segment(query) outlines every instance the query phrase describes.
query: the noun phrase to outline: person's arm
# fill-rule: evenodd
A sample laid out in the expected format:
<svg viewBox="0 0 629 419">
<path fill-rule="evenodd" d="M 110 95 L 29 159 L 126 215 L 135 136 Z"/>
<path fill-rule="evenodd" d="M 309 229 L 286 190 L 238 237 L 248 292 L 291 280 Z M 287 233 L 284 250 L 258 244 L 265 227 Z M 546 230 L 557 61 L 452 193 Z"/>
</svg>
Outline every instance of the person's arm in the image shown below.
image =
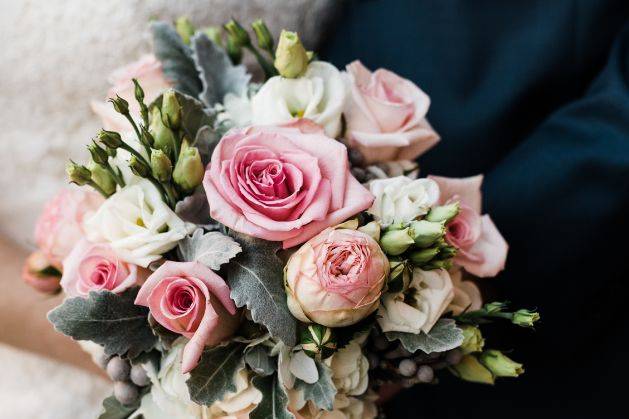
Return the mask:
<svg viewBox="0 0 629 419">
<path fill-rule="evenodd" d="M 26 252 L 0 237 L 0 342 L 41 354 L 78 367 L 102 374 L 101 370 L 92 362 L 90 356 L 81 349 L 76 342 L 56 331 L 46 318 L 47 312 L 62 302 L 62 295 L 50 296 L 41 294 L 26 285 L 21 278 L 21 271 L 24 261 L 27 256 Z"/>
</svg>

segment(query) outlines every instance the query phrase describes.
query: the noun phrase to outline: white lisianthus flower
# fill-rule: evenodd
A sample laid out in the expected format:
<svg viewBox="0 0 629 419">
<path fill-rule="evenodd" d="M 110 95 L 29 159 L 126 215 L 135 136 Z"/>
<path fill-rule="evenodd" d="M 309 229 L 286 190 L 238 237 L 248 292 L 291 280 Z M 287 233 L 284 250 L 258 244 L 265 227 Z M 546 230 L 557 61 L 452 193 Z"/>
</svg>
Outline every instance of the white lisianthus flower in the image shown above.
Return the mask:
<svg viewBox="0 0 629 419">
<path fill-rule="evenodd" d="M 421 332 L 428 333 L 443 313 L 452 300 L 454 295 L 453 284 L 449 274 L 445 269 L 440 269 L 424 271 L 416 267 L 413 271 L 413 276 L 408 289 L 405 293 L 392 293 L 384 296 L 378 312 L 378 322 L 383 332 L 396 331 L 417 334 Z"/>
<path fill-rule="evenodd" d="M 108 242 L 121 259 L 127 262 L 146 267 L 152 262 L 160 259 L 162 254 L 175 247 L 179 241 L 194 230 L 194 225 L 183 221 L 164 203 L 158 191 L 150 181 L 144 179 L 135 184 L 128 185 L 111 196 L 104 202 L 93 216 L 85 220 L 84 225 L 88 240 L 94 242 Z"/>
<path fill-rule="evenodd" d="M 372 180 L 369 184 L 369 189 L 376 198 L 372 206 L 367 212 L 373 215 L 376 220 L 380 222 L 382 226 L 386 226 L 396 223 L 409 222 L 427 213 L 431 207 L 437 203 L 439 199 L 439 188 L 436 182 L 430 179 L 424 178 L 413 180 L 405 176 L 400 176 L 392 178 Z"/>
<path fill-rule="evenodd" d="M 251 100 L 252 121 L 254 125 L 280 125 L 299 118 L 306 118 L 311 120 L 322 127 L 328 136 L 334 138 L 340 134 L 341 124 L 341 116 L 345 102 L 346 94 L 346 88 L 339 70 L 331 64 L 324 62 L 316 61 L 309 64 L 308 68 L 302 77 L 292 79 L 276 76 L 269 79 Z"/>
<path fill-rule="evenodd" d="M 368 386 L 368 376 L 369 362 L 363 353 L 360 345 L 355 340 L 335 353 L 332 357 L 330 365 L 332 372 L 332 379 L 339 393 L 354 396 L 360 395 L 364 393 Z"/>
</svg>

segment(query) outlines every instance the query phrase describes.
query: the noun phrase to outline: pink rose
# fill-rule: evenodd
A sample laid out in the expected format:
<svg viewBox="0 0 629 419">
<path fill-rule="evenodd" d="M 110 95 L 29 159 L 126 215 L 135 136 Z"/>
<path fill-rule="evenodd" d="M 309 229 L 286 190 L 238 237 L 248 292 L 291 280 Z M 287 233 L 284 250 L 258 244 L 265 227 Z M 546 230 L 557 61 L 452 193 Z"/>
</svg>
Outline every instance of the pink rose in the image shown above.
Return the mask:
<svg viewBox="0 0 629 419">
<path fill-rule="evenodd" d="M 98 209 L 104 200 L 98 193 L 86 188 L 69 188 L 61 191 L 46 204 L 36 224 L 35 231 L 35 239 L 38 246 L 48 260 L 55 266 L 61 266 L 61 262 L 70 252 L 76 243 L 84 236 L 83 221 Z"/>
<path fill-rule="evenodd" d="M 454 262 L 472 274 L 481 277 L 493 277 L 504 268 L 508 249 L 508 245 L 488 215 L 481 215 L 481 195 L 482 175 L 460 179 L 435 176 L 428 176 L 439 185 L 442 203 L 459 201 L 460 205 L 459 214 L 448 224 L 446 232 L 446 241 L 458 249 Z"/>
<path fill-rule="evenodd" d="M 283 247 L 288 248 L 304 242 L 327 227 L 337 224 L 371 206 L 374 197 L 350 174 L 347 153 L 345 146 L 315 130 L 309 125 L 297 127 L 257 127 L 230 131 L 220 142 L 214 151 L 203 182 L 210 206 L 210 213 L 213 218 L 238 232 L 272 241 L 283 241 Z"/>
<path fill-rule="evenodd" d="M 107 93 L 107 98 L 115 98 L 117 94 L 128 102 L 131 115 L 139 117 L 139 106 L 135 99 L 133 78 L 137 79 L 144 91 L 145 95 L 144 101 L 147 105 L 157 98 L 161 93 L 172 85 L 164 76 L 161 63 L 153 54 L 148 54 L 143 56 L 137 61 L 116 70 L 110 75 L 109 81 L 112 86 Z M 91 104 L 93 110 L 102 120 L 105 129 L 123 132 L 131 130 L 131 126 L 123 116 L 115 112 L 111 104 L 107 102 L 97 102 L 93 101 Z"/>
<path fill-rule="evenodd" d="M 468 311 L 472 311 L 479 310 L 482 306 L 482 297 L 479 289 L 473 281 L 464 279 L 463 276 L 463 272 L 460 268 L 456 268 L 450 271 L 450 275 L 454 288 L 454 296 L 446 311 L 451 313 L 456 316 Z"/>
<path fill-rule="evenodd" d="M 303 322 L 314 322 L 331 327 L 342 327 L 356 323 L 377 309 L 379 305 L 381 292 L 389 273 L 389 262 L 377 243 L 367 234 L 357 230 L 328 228 L 301 246 L 299 250 L 291 256 L 285 269 L 285 287 L 287 292 L 288 306 L 293 315 Z"/>
<path fill-rule="evenodd" d="M 120 293 L 133 285 L 140 284 L 146 278 L 146 271 L 132 264 L 126 263 L 119 259 L 115 252 L 106 244 L 94 244 L 83 239 L 75 246 L 63 263 L 63 275 L 61 281 L 61 285 L 65 293 L 70 297 L 82 296 L 86 297 L 90 291 L 106 290 L 115 293 Z"/>
<path fill-rule="evenodd" d="M 186 373 L 192 370 L 197 364 L 205 345 L 215 345 L 233 334 L 240 322 L 234 302 L 230 299 L 230 290 L 224 280 L 208 268 L 197 262 L 177 262 L 167 261 L 150 276 L 141 288 L 134 304 L 147 306 L 155 320 L 167 329 L 191 339 L 184 348 L 182 359 L 182 372 Z"/>
<path fill-rule="evenodd" d="M 36 251 L 28 257 L 22 269 L 21 277 L 29 285 L 39 292 L 47 294 L 56 294 L 60 289 L 60 280 L 61 276 L 58 267 L 52 266 L 50 262 L 42 252 Z"/>
<path fill-rule="evenodd" d="M 347 122 L 347 139 L 351 147 L 357 148 L 361 152 L 368 163 L 398 160 L 413 160 L 435 145 L 439 140 L 439 136 L 432 128 L 425 117 L 430 105 L 430 98 L 412 82 L 384 69 L 379 69 L 372 73 L 358 61 L 354 61 L 346 67 L 351 97 L 346 106 L 345 115 Z"/>
</svg>

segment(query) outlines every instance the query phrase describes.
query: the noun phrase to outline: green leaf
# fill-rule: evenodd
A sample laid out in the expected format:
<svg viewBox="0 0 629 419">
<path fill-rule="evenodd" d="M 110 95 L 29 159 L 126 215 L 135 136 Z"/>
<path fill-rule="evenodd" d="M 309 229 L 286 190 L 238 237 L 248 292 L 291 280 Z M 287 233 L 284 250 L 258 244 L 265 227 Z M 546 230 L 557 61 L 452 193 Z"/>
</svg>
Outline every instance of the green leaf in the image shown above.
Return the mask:
<svg viewBox="0 0 629 419">
<path fill-rule="evenodd" d="M 294 415 L 288 411 L 288 397 L 280 383 L 277 374 L 273 374 L 269 376 L 257 376 L 252 379 L 252 383 L 257 389 L 261 391 L 264 396 L 262 400 L 254 410 L 249 415 L 249 419 L 295 419 Z"/>
<path fill-rule="evenodd" d="M 175 89 L 190 96 L 197 97 L 203 88 L 192 56 L 192 50 L 184 43 L 179 35 L 171 25 L 165 22 L 153 22 L 151 26 L 153 37 L 155 55 L 161 61 L 164 73 L 167 78 L 174 83 Z"/>
<path fill-rule="evenodd" d="M 92 291 L 87 298 L 78 297 L 66 299 L 63 304 L 49 312 L 48 317 L 58 331 L 77 340 L 89 340 L 103 346 L 106 354 L 126 355 L 131 359 L 153 348 L 157 340 L 148 323 L 149 308 L 133 304 L 139 288 L 135 287 L 127 290 L 119 295 L 106 291 Z"/>
<path fill-rule="evenodd" d="M 177 91 L 176 90 L 175 94 L 179 104 L 182 108 L 182 115 L 181 124 L 184 132 L 189 141 L 196 141 L 198 132 L 205 126 L 211 126 L 214 124 L 215 116 L 211 111 L 206 110 L 201 102 L 193 97 Z M 149 109 L 158 106 L 161 110 L 163 95 L 159 95 L 149 106 Z"/>
<path fill-rule="evenodd" d="M 217 127 L 217 129 L 214 129 L 207 125 L 200 128 L 197 133 L 196 138 L 193 145 L 197 147 L 201 156 L 203 162 L 206 166 L 210 162 L 212 153 L 222 137 L 221 131 L 221 127 Z"/>
<path fill-rule="evenodd" d="M 224 96 L 228 93 L 232 93 L 238 96 L 245 95 L 251 77 L 246 71 L 245 65 L 233 65 L 224 49 L 220 48 L 208 38 L 205 34 L 199 33 L 192 39 L 191 44 L 193 52 L 192 57 L 199 73 L 203 88 L 199 96 L 202 101 L 210 108 L 215 104 L 223 101 Z"/>
<path fill-rule="evenodd" d="M 190 394 L 192 400 L 198 404 L 208 406 L 212 405 L 216 401 L 221 400 L 226 392 L 235 392 L 236 388 L 234 381 L 235 373 L 243 367 L 243 353 L 244 345 L 236 342 L 228 343 L 230 344 L 205 349 L 202 355 L 198 366 L 193 369 L 190 374 L 190 378 L 186 381 Z"/>
<path fill-rule="evenodd" d="M 178 246 L 178 250 L 181 260 L 188 262 L 199 262 L 204 265 L 213 270 L 219 270 L 221 265 L 227 263 L 241 251 L 240 245 L 232 238 L 216 231 L 205 233 L 200 228 L 195 230 L 191 236 L 188 236 L 179 242 Z"/>
<path fill-rule="evenodd" d="M 413 353 L 419 350 L 427 354 L 435 352 L 444 352 L 460 346 L 463 341 L 463 331 L 457 327 L 455 321 L 451 319 L 439 319 L 427 335 L 422 332 L 418 334 L 399 332 L 386 332 L 385 335 L 391 341 L 398 339 L 405 349 Z"/>
<path fill-rule="evenodd" d="M 268 349 L 262 345 L 256 345 L 245 349 L 245 361 L 252 369 L 257 374 L 265 376 L 272 374 L 276 369 L 276 362 L 273 362 L 272 358 L 270 357 Z"/>
<path fill-rule="evenodd" d="M 104 399 L 102 404 L 103 406 L 103 410 L 97 419 L 126 419 L 130 416 L 136 411 L 139 406 L 139 402 L 133 405 L 129 406 L 122 405 L 113 395 Z"/>
<path fill-rule="evenodd" d="M 247 236 L 230 231 L 230 235 L 240 243 L 243 250 L 237 257 L 231 260 L 228 266 L 228 281 L 231 291 L 231 297 L 239 308 L 245 306 L 250 310 L 253 321 L 265 325 L 272 336 L 280 339 L 288 346 L 296 346 L 297 322 L 288 309 L 283 282 L 283 272 L 284 264 L 277 255 L 279 244 Z"/>
<path fill-rule="evenodd" d="M 318 408 L 330 411 L 333 409 L 335 394 L 336 396 L 337 391 L 333 382 L 331 368 L 318 361 L 316 363 L 319 376 L 319 380 L 313 384 L 309 384 L 299 379 L 296 379 L 295 386 L 296 389 L 303 391 L 305 400 L 311 400 Z"/>
<path fill-rule="evenodd" d="M 369 333 L 374 326 L 378 316 L 376 311 L 362 320 L 350 326 L 334 329 L 334 333 L 337 343 L 337 350 L 339 350 L 346 346 L 359 335 Z"/>
</svg>

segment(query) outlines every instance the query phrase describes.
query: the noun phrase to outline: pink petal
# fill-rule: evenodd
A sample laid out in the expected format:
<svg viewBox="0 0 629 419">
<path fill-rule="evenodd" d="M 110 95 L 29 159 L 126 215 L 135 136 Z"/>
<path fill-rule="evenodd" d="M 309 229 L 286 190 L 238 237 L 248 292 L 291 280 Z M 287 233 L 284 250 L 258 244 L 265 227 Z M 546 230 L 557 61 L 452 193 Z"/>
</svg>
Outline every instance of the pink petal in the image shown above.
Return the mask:
<svg viewBox="0 0 629 419">
<path fill-rule="evenodd" d="M 492 277 L 497 275 L 500 271 L 504 269 L 508 250 L 508 244 L 497 229 L 489 215 L 482 216 L 482 232 L 480 237 L 476 243 L 467 251 L 479 260 L 460 260 L 455 259 L 456 262 L 461 264 L 465 270 L 479 277 Z"/>
<path fill-rule="evenodd" d="M 431 175 L 427 177 L 438 183 L 441 194 L 441 202 L 444 203 L 454 196 L 458 196 L 461 202 L 466 204 L 480 214 L 481 210 L 482 198 L 480 189 L 482 184 L 483 179 L 482 175 L 464 178 L 451 178 Z"/>
</svg>

